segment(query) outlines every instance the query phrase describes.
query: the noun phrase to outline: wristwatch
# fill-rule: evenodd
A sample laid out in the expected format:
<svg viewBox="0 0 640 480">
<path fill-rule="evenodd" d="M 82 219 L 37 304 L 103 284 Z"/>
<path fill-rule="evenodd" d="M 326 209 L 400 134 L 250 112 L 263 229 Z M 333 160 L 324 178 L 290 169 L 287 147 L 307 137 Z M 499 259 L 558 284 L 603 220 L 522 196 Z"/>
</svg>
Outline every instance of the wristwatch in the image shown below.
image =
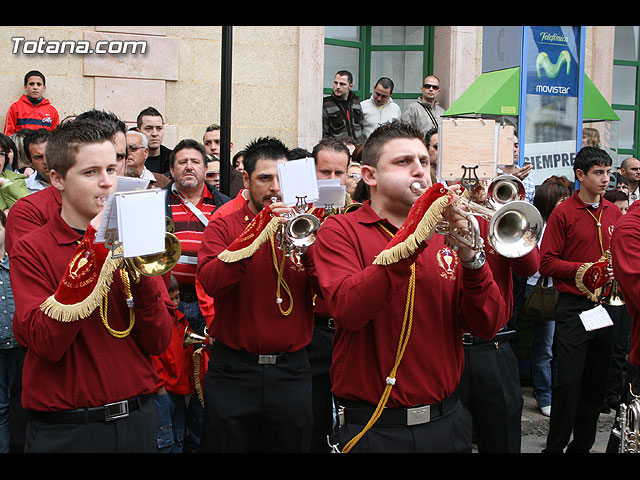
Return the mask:
<svg viewBox="0 0 640 480">
<path fill-rule="evenodd" d="M 480 268 L 484 265 L 486 258 L 484 250 L 481 249 L 477 252 L 472 260 L 468 262 L 462 261 L 462 266 L 470 269 L 476 269 Z"/>
</svg>

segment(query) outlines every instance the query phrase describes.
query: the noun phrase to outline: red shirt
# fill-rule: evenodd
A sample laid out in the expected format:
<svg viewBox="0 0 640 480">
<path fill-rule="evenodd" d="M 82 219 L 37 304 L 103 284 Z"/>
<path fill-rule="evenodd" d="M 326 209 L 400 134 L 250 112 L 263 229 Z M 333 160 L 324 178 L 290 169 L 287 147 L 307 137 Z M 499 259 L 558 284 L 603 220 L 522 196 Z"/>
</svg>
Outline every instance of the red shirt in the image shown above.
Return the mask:
<svg viewBox="0 0 640 480">
<path fill-rule="evenodd" d="M 169 193 L 170 197 L 171 211 L 175 229 L 174 233 L 179 240 L 182 248 L 182 256 L 192 258 L 193 262 L 185 263 L 179 262 L 172 270 L 182 289 L 195 293 L 195 286 L 196 264 L 203 233 L 205 226 L 191 210 L 184 204 L 180 198 L 170 191 Z M 207 187 L 205 187 L 201 198 L 196 207 L 210 220 L 212 214 L 217 208 L 213 196 Z"/>
<path fill-rule="evenodd" d="M 488 240 L 488 230 L 489 222 L 482 218 L 478 218 L 481 233 L 485 243 L 485 247 L 486 259 L 492 271 L 494 278 L 502 293 L 508 313 L 513 310 L 513 274 L 523 277 L 529 277 L 533 275 L 538 271 L 540 258 L 539 248 L 535 247 L 529 254 L 516 258 L 508 258 L 498 254 L 490 244 Z"/>
<path fill-rule="evenodd" d="M 615 279 L 617 280 L 625 301 L 626 307 L 632 319 L 630 363 L 634 365 L 640 365 L 640 256 L 638 252 L 640 252 L 640 202 L 634 202 L 626 214 L 621 217 L 616 224 L 614 233 L 611 240 L 612 252 L 612 261 Z"/>
<path fill-rule="evenodd" d="M 153 392 L 158 378 L 151 355 L 161 354 L 170 342 L 172 321 L 165 302 L 170 301 L 162 279 L 158 277 L 142 277 L 140 283 L 130 285 L 135 304 L 135 325 L 131 333 L 123 339 L 113 338 L 102 323 L 98 308 L 87 318 L 71 322 L 61 322 L 48 317 L 40 308 L 41 303 L 55 292 L 68 264 L 75 252 L 82 236 L 68 226 L 58 214 L 48 220 L 47 224 L 24 236 L 13 245 L 11 260 L 11 281 L 15 299 L 14 334 L 19 343 L 27 348 L 22 377 L 22 404 L 26 409 L 53 411 L 98 406 Z M 108 311 L 109 325 L 115 330 L 125 330 L 129 325 L 129 312 L 119 275 L 115 275 L 109 294 Z"/>
<path fill-rule="evenodd" d="M 364 401 L 371 404 L 378 403 L 395 359 L 405 309 L 411 263 L 416 262 L 416 287 L 411 334 L 387 406 L 393 407 L 435 403 L 449 396 L 457 387 L 465 362 L 461 337 L 465 331 L 489 340 L 508 320 L 510 314 L 487 265 L 475 270 L 463 268 L 456 253 L 445 245 L 444 236 L 435 234 L 432 239 L 409 258 L 387 266 L 372 265 L 373 260 L 385 247 L 392 237 L 379 226 L 379 221 L 393 234 L 397 229 L 378 217 L 367 202 L 355 212 L 327 218 L 319 230 L 314 248 L 317 275 L 324 299 L 335 320 L 336 326 L 331 374 L 334 395 L 343 398 Z"/>
<path fill-rule="evenodd" d="M 258 354 L 298 351 L 308 345 L 312 337 L 313 317 L 312 289 L 314 270 L 311 255 L 303 255 L 304 266 L 296 266 L 289 258 L 285 262 L 283 277 L 291 291 L 293 302 L 293 309 L 290 315 L 284 316 L 276 304 L 278 279 L 271 243 L 267 241 L 249 258 L 228 264 L 217 259 L 217 255 L 226 249 L 248 226 L 254 215 L 245 203 L 241 209 L 212 221 L 205 230 L 199 255 L 197 276 L 206 293 L 214 298 L 215 316 L 209 332 L 210 336 L 232 348 Z M 289 307 L 289 298 L 282 288 L 283 310 Z M 282 258 L 282 253 L 276 246 L 275 250 L 278 267 Z"/>
<path fill-rule="evenodd" d="M 599 239 L 596 219 L 600 219 L 602 235 L 602 245 L 605 251 L 610 248 L 610 241 L 614 226 L 622 214 L 617 206 L 603 198 L 597 210 L 583 202 L 576 191 L 573 196 L 556 206 L 549 218 L 540 247 L 540 275 L 552 277 L 554 286 L 559 292 L 584 296 L 577 287 L 575 281 L 575 276 L 579 267 L 585 263 L 598 261 L 602 255 Z"/>
</svg>

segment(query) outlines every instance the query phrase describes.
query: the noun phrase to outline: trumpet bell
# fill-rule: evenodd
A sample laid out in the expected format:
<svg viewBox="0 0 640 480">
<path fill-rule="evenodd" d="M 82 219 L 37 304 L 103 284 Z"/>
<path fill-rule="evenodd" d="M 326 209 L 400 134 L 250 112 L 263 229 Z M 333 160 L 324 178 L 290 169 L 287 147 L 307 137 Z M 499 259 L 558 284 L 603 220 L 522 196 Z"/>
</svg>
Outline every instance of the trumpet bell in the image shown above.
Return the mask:
<svg viewBox="0 0 640 480">
<path fill-rule="evenodd" d="M 507 258 L 516 258 L 526 255 L 535 248 L 541 237 L 543 225 L 543 220 L 538 210 L 532 205 L 525 201 L 512 201 L 496 210 L 491 218 L 488 231 L 488 241 L 498 253 Z"/>
<path fill-rule="evenodd" d="M 159 253 L 129 258 L 131 264 L 137 273 L 147 276 L 158 276 L 168 272 L 176 265 L 182 253 L 181 243 L 173 233 L 165 232 L 165 250 Z"/>
<path fill-rule="evenodd" d="M 497 209 L 506 204 L 515 201 L 521 201 L 525 199 L 525 188 L 523 182 L 517 177 L 513 175 L 500 175 L 492 180 L 487 189 L 487 193 L 488 201 L 492 208 Z"/>
<path fill-rule="evenodd" d="M 311 246 L 315 241 L 315 235 L 321 224 L 319 219 L 315 216 L 311 214 L 299 214 L 286 223 L 285 233 L 288 240 L 295 248 L 302 248 Z"/>
</svg>

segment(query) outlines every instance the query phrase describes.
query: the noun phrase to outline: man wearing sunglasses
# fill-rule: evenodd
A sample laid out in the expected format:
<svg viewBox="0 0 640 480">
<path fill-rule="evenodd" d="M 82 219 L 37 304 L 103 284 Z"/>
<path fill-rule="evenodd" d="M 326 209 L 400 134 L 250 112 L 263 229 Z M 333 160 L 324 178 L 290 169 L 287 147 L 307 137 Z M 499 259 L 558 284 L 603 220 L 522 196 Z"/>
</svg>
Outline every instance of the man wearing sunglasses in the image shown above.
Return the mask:
<svg viewBox="0 0 640 480">
<path fill-rule="evenodd" d="M 408 105 L 405 109 L 402 115 L 402 121 L 414 123 L 425 135 L 430 129 L 439 127 L 440 123 L 440 117 L 445 110 L 437 103 L 437 98 L 440 92 L 440 83 L 438 78 L 433 75 L 425 76 L 421 89 L 422 95 L 417 101 Z"/>
</svg>

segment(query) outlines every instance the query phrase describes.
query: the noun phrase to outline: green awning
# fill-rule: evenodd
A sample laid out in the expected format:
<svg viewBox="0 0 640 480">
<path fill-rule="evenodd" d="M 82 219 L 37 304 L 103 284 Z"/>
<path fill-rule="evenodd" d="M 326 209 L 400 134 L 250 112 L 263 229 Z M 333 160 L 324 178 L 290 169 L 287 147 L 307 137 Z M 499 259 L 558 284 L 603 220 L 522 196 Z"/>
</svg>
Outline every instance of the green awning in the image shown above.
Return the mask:
<svg viewBox="0 0 640 480">
<path fill-rule="evenodd" d="M 477 78 L 465 91 L 445 112 L 442 116 L 489 115 L 508 115 L 517 116 L 519 109 L 520 67 L 507 69 L 484 73 Z M 583 117 L 584 121 L 620 120 L 618 116 L 587 75 L 585 74 Z"/>
<path fill-rule="evenodd" d="M 475 114 L 494 115 L 510 115 L 517 116 L 519 108 L 520 67 L 513 68 L 484 73 L 477 78 L 465 91 L 445 112 L 442 116 L 458 116 Z"/>
</svg>

